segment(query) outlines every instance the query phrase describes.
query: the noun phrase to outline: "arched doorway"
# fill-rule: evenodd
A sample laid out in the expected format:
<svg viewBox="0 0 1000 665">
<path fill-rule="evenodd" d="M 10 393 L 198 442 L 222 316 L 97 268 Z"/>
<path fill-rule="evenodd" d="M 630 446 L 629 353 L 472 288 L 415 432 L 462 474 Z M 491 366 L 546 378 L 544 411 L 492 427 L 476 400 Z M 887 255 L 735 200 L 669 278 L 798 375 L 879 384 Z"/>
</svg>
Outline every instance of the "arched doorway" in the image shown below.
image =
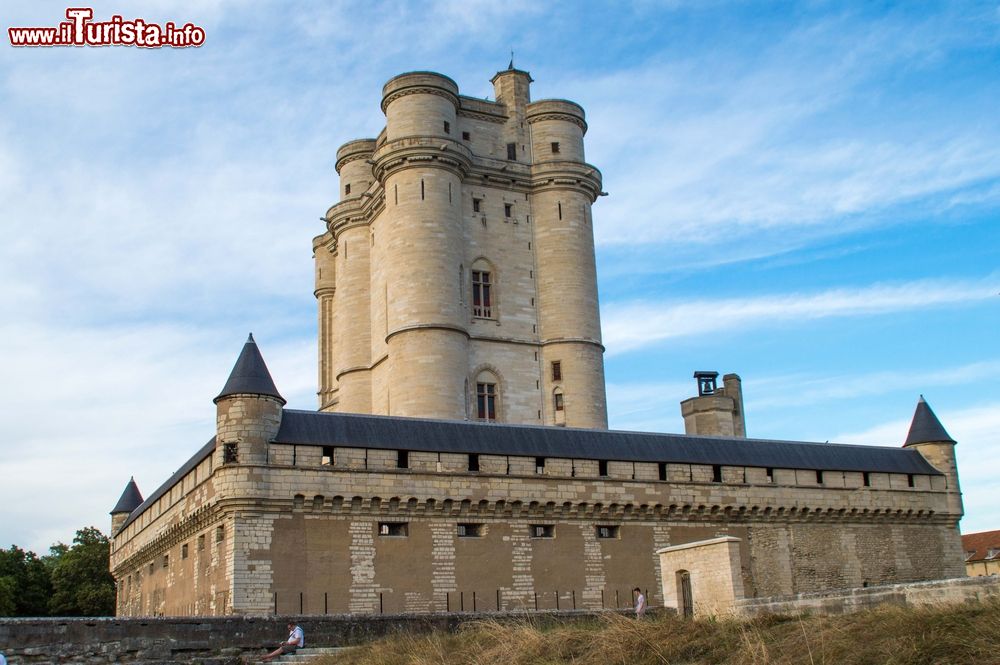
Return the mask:
<svg viewBox="0 0 1000 665">
<path fill-rule="evenodd" d="M 692 617 L 694 608 L 693 603 L 690 575 L 688 571 L 681 570 L 676 572 L 678 610 L 681 616 L 688 618 Z"/>
</svg>

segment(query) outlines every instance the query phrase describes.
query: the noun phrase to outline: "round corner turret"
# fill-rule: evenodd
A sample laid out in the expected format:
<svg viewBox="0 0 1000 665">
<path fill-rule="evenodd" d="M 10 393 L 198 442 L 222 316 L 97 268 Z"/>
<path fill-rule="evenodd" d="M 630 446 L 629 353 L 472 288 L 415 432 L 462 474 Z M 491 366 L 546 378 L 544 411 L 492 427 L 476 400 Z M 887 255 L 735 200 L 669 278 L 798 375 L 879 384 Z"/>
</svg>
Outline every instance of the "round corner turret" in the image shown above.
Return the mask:
<svg viewBox="0 0 1000 665">
<path fill-rule="evenodd" d="M 459 87 L 451 78 L 434 72 L 417 71 L 402 74 L 392 78 L 384 86 L 381 107 L 386 116 L 386 140 L 391 142 L 404 137 L 427 137 L 451 139 L 458 130 L 456 116 L 459 103 Z"/>
<path fill-rule="evenodd" d="M 525 118 L 532 128 L 532 142 L 533 154 L 536 162 L 555 161 L 564 161 L 585 162 L 584 144 L 583 139 L 587 129 L 584 109 L 578 104 L 564 99 L 546 99 L 528 104 Z"/>
</svg>

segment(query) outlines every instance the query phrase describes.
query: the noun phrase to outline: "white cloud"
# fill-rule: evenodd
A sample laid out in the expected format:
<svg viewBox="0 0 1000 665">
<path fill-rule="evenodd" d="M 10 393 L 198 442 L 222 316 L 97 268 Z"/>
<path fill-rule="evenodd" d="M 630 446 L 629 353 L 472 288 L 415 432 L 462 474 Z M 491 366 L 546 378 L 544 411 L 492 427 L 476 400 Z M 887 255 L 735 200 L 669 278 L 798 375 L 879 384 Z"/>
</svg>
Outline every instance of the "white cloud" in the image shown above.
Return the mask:
<svg viewBox="0 0 1000 665">
<path fill-rule="evenodd" d="M 631 351 L 661 342 L 668 339 L 750 327 L 762 327 L 791 321 L 812 320 L 831 317 L 877 315 L 908 310 L 976 302 L 997 296 L 1000 289 L 1000 278 L 992 276 L 979 281 L 925 280 L 895 284 L 880 284 L 854 289 L 841 288 L 815 293 L 776 294 L 756 297 L 669 302 L 613 303 L 604 307 L 601 314 L 604 340 L 609 355 Z"/>
</svg>

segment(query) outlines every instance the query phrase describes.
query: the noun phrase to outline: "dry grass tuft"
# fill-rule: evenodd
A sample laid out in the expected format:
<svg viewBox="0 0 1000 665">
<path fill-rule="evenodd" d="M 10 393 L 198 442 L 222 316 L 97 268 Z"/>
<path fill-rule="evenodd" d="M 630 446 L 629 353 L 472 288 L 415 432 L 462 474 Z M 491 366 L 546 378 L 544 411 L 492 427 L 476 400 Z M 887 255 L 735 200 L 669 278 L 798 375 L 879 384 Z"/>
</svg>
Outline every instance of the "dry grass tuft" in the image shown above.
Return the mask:
<svg viewBox="0 0 1000 665">
<path fill-rule="evenodd" d="M 887 606 L 871 611 L 833 617 L 768 615 L 750 619 L 686 620 L 669 615 L 641 621 L 609 612 L 589 620 L 566 623 L 531 617 L 515 621 L 486 620 L 469 623 L 455 634 L 395 635 L 338 656 L 319 659 L 314 665 L 713 665 L 1000 665 L 1000 602 L 914 609 Z"/>
</svg>

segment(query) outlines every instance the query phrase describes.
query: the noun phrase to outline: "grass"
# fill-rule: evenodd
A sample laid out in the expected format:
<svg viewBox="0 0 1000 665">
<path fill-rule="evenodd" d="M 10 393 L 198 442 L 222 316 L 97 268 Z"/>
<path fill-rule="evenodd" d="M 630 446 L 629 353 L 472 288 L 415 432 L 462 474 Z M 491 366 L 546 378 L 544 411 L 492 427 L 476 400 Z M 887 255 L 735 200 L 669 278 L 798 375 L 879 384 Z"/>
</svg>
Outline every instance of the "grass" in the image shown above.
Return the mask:
<svg viewBox="0 0 1000 665">
<path fill-rule="evenodd" d="M 610 613 L 589 621 L 561 624 L 528 619 L 514 621 L 485 620 L 466 624 L 456 633 L 398 634 L 340 655 L 317 659 L 313 665 L 655 665 L 968 665 L 1000 664 L 1000 602 L 925 608 L 886 607 L 850 615 L 793 617 L 777 615 L 760 616 L 751 619 L 683 620 L 670 614 L 640 621 Z"/>
</svg>

